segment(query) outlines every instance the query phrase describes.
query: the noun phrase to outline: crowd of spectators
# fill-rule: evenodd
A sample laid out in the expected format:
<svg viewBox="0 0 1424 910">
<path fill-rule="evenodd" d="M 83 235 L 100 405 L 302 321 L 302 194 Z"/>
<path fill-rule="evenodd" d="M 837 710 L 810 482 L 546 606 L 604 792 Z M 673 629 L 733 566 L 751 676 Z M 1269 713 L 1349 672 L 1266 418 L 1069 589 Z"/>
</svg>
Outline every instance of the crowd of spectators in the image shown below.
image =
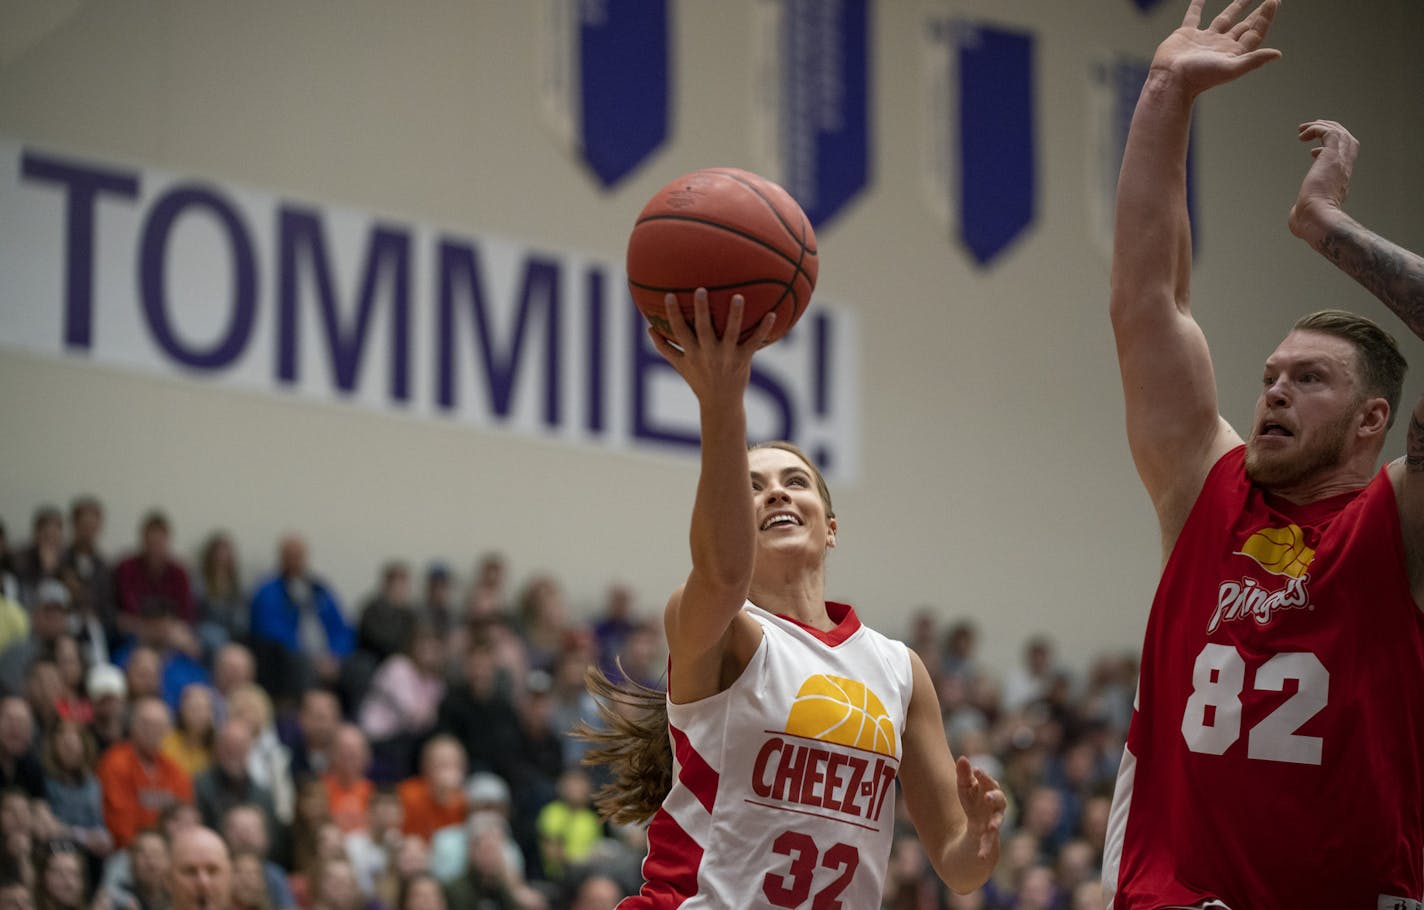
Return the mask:
<svg viewBox="0 0 1424 910">
<path fill-rule="evenodd" d="M 162 511 L 143 517 L 134 551 L 114 561 L 101 549 L 105 513 L 98 498 L 83 495 L 70 509 L 38 508 L 27 540 L 10 545 L 0 525 L 0 898 L 25 893 L 40 909 L 165 910 L 173 905 L 178 844 L 221 843 L 231 860 L 232 906 L 246 910 L 607 910 L 638 889 L 646 842 L 641 827 L 606 825 L 591 806 L 601 770 L 580 765 L 586 746 L 571 731 L 598 718 L 583 677 L 590 666 L 659 686 L 665 661 L 658 615 L 641 613 L 629 588 L 614 584 L 585 619 L 573 617 L 557 578 L 539 574 L 514 589 L 502 556 L 484 555 L 465 584 L 443 562 L 416 568 L 398 560 L 379 567 L 371 594 L 352 610 L 311 565 L 306 541 L 294 534 L 279 540 L 271 572 L 249 584 L 232 537 L 215 531 L 201 544 L 191 572 L 172 544 L 173 529 Z M 1101 656 L 1077 679 L 1059 665 L 1051 639 L 1031 638 L 1019 666 L 993 669 L 979 662 L 976 626 L 925 607 L 904 634 L 935 675 L 950 747 L 1000 778 L 1011 802 L 1000 864 L 989 884 L 971 896 L 952 895 L 934 877 L 906 819 L 898 818 L 884 906 L 902 909 L 1073 910 L 1104 906 L 1098 883 L 1110 797 L 1131 707 L 1137 668 L 1129 656 Z"/>
</svg>

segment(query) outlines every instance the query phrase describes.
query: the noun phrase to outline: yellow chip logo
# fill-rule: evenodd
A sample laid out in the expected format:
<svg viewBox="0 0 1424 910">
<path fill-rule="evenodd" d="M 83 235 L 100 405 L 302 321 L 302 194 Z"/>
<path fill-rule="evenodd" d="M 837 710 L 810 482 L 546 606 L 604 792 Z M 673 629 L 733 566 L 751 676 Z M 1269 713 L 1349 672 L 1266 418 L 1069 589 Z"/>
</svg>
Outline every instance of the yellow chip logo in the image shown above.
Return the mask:
<svg viewBox="0 0 1424 910">
<path fill-rule="evenodd" d="M 861 682 L 840 677 L 818 674 L 807 678 L 800 687 L 791 709 L 786 728 L 786 733 L 876 752 L 893 757 L 897 755 L 897 740 L 894 724 L 877 695 Z"/>
<path fill-rule="evenodd" d="M 1299 578 L 1305 575 L 1315 556 L 1315 551 L 1305 545 L 1303 530 L 1297 525 L 1291 524 L 1284 528 L 1264 528 L 1250 535 L 1238 553 L 1252 558 L 1264 569 L 1275 574 Z"/>
</svg>

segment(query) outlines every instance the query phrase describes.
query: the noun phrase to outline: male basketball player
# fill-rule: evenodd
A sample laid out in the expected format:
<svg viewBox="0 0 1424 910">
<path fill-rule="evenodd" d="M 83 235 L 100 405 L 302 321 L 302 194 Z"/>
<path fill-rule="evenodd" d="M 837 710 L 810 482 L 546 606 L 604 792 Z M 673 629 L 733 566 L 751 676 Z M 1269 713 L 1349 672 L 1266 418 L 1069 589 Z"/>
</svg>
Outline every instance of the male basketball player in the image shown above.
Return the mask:
<svg viewBox="0 0 1424 910">
<path fill-rule="evenodd" d="M 1265 361 L 1262 387 L 1246 442 L 1220 417 L 1208 344 L 1188 308 L 1191 244 L 1185 188 L 1185 164 L 1191 108 L 1197 96 L 1277 58 L 1278 51 L 1262 48 L 1279 0 L 1236 0 L 1203 27 L 1202 0 L 1191 0 L 1183 25 L 1159 45 L 1134 115 L 1119 182 L 1111 309 L 1124 389 L 1130 451 L 1159 516 L 1165 565 L 1148 622 L 1137 702 L 1114 801 L 1103 883 L 1113 908 L 1411 908 L 1424 907 L 1424 775 L 1419 746 L 1424 716 L 1424 401 L 1413 410 L 1406 456 L 1375 472 L 1387 430 L 1395 417 L 1405 365 L 1392 339 L 1370 320 L 1334 310 L 1303 318 Z M 1339 124 L 1317 121 L 1301 126 L 1300 139 L 1321 144 L 1291 214 L 1291 229 L 1381 299 L 1417 334 L 1424 335 L 1424 261 L 1360 227 L 1341 210 L 1357 145 Z"/>
</svg>

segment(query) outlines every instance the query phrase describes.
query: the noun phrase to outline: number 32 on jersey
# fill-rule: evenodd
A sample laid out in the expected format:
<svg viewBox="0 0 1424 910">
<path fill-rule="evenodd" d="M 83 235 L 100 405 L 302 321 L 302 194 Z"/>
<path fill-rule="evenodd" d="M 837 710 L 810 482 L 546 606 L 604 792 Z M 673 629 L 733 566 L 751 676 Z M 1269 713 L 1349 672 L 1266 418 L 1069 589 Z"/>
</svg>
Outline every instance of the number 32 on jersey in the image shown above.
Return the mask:
<svg viewBox="0 0 1424 910">
<path fill-rule="evenodd" d="M 1255 691 L 1283 692 L 1287 678 L 1297 680 L 1297 692 L 1247 730 L 1248 758 L 1317 765 L 1321 763 L 1322 737 L 1301 735 L 1295 732 L 1328 704 L 1329 673 L 1313 652 L 1289 652 L 1275 654 L 1258 668 L 1251 685 Z M 1197 656 L 1193 669 L 1193 691 L 1186 704 L 1181 730 L 1188 747 L 1194 752 L 1221 755 L 1242 736 L 1242 693 L 1245 687 L 1246 663 L 1235 647 L 1209 642 Z"/>
</svg>

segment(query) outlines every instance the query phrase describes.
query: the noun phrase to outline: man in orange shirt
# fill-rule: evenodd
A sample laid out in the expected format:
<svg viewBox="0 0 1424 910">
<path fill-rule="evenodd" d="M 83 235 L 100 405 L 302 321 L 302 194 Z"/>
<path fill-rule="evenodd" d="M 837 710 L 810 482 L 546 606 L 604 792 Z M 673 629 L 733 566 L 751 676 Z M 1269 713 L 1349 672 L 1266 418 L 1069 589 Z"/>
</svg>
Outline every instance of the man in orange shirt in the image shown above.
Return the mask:
<svg viewBox="0 0 1424 910">
<path fill-rule="evenodd" d="M 168 706 L 158 697 L 144 697 L 134 704 L 129 739 L 110 746 L 98 763 L 97 774 L 102 788 L 104 820 L 119 848 L 126 847 L 138 831 L 156 824 L 163 809 L 174 802 L 192 803 L 191 781 L 181 767 L 161 752 L 161 744 L 172 725 Z"/>
<path fill-rule="evenodd" d="M 421 774 L 406 780 L 398 786 L 397 793 L 404 811 L 404 833 L 419 835 L 428 841 L 437 829 L 465 822 L 468 812 L 468 805 L 463 786 L 466 773 L 467 759 L 463 746 L 451 735 L 438 735 L 427 742 L 422 751 Z"/>
<path fill-rule="evenodd" d="M 370 749 L 364 732 L 355 724 L 343 724 L 338 730 L 332 744 L 329 769 L 323 778 L 327 793 L 329 810 L 332 818 L 345 835 L 366 827 L 369 803 L 375 786 L 366 774 L 371 758 Z"/>
</svg>

